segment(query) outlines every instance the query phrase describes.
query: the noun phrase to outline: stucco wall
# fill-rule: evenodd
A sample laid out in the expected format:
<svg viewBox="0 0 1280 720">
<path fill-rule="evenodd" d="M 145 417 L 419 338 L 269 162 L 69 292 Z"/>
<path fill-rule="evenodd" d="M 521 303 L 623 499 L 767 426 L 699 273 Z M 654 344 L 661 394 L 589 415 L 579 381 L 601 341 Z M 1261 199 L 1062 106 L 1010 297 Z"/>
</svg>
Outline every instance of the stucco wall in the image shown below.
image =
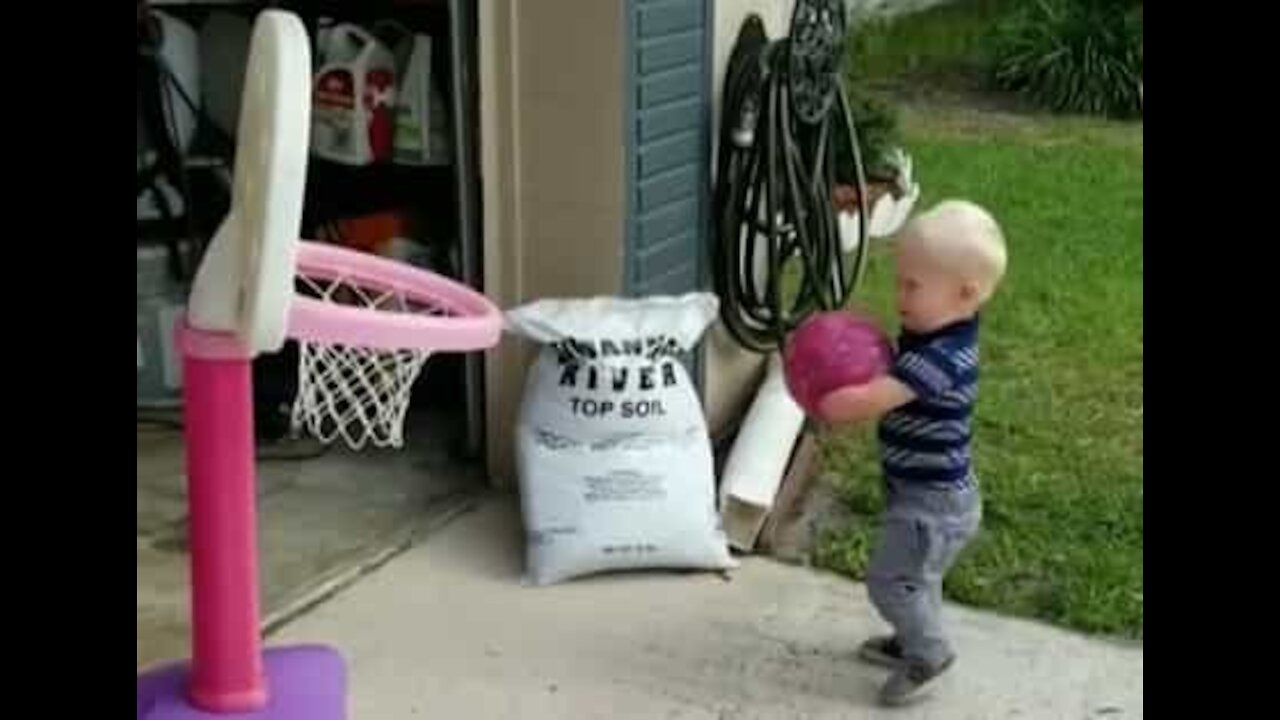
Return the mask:
<svg viewBox="0 0 1280 720">
<path fill-rule="evenodd" d="M 617 293 L 622 279 L 624 201 L 622 3 L 593 0 L 481 0 L 479 16 L 481 137 L 486 294 L 506 309 L 535 298 Z M 509 336 L 486 357 L 486 404 L 489 470 L 495 484 L 503 486 L 513 483 L 512 432 L 532 348 Z"/>
</svg>

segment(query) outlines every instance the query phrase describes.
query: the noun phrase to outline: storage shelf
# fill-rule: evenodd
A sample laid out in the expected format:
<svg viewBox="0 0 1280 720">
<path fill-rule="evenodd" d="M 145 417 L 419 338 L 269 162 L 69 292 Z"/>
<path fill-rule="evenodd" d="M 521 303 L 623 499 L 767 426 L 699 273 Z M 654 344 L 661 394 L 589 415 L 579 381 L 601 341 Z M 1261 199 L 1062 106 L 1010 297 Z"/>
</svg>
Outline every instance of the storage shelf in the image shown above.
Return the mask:
<svg viewBox="0 0 1280 720">
<path fill-rule="evenodd" d="M 304 222 L 308 226 L 340 218 L 353 217 L 382 211 L 409 208 L 452 207 L 455 188 L 452 166 L 407 166 L 388 163 L 364 166 L 350 166 L 314 157 L 309 160 Z M 434 221 L 452 225 L 452 212 Z"/>
</svg>

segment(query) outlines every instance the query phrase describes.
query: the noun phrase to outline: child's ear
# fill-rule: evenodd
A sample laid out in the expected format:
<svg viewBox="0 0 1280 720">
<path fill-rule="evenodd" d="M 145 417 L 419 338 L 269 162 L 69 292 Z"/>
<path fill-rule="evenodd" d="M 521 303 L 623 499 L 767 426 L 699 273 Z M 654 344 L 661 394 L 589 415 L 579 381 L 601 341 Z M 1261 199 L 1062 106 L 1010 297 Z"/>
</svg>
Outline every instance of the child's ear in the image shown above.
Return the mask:
<svg viewBox="0 0 1280 720">
<path fill-rule="evenodd" d="M 962 283 L 960 287 L 961 298 L 968 303 L 979 298 L 981 289 L 977 282 L 969 280 Z"/>
</svg>

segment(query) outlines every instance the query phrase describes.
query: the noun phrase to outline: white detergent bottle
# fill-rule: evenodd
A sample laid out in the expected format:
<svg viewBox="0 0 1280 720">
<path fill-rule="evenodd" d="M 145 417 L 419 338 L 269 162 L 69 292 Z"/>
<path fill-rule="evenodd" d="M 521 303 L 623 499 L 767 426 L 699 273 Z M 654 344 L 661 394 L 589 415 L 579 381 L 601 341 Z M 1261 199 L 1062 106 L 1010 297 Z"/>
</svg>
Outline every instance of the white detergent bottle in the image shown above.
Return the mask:
<svg viewBox="0 0 1280 720">
<path fill-rule="evenodd" d="M 384 20 L 374 25 L 373 32 L 394 54 L 397 71 L 397 88 L 395 117 L 394 162 L 404 165 L 448 165 L 452 159 L 452 140 L 450 134 L 449 111 L 439 87 L 432 62 L 433 41 L 430 35 L 414 32 L 398 21 Z"/>
<path fill-rule="evenodd" d="M 368 32 L 355 24 L 343 23 L 327 28 L 317 42 L 317 53 L 322 58 L 314 79 L 311 143 L 313 153 L 319 157 L 348 165 L 364 165 L 389 161 L 393 152 L 396 78 L 395 60 L 389 49 Z"/>
<path fill-rule="evenodd" d="M 412 38 L 412 48 L 406 68 L 401 75 L 401 84 L 396 106 L 396 130 L 394 156 L 396 163 L 410 165 L 446 165 L 450 163 L 452 146 L 449 136 L 448 109 L 433 77 L 431 36 L 416 33 Z"/>
</svg>

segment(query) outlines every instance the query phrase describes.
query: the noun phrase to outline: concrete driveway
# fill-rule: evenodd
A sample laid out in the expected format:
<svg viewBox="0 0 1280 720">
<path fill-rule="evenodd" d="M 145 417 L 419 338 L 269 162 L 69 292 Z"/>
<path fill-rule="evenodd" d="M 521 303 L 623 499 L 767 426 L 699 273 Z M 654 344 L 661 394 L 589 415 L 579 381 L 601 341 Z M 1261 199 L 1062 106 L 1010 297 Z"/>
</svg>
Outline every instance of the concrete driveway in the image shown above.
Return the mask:
<svg viewBox="0 0 1280 720">
<path fill-rule="evenodd" d="M 851 659 L 858 641 L 882 629 L 859 584 L 826 574 L 752 558 L 728 580 L 712 574 L 612 576 L 547 588 L 524 587 L 520 582 L 522 557 L 515 502 L 495 497 L 320 607 L 283 628 L 270 643 L 317 641 L 340 647 L 351 666 L 351 714 L 355 720 L 444 719 L 752 720 L 894 718 L 995 720 L 999 718 L 1140 719 L 1143 713 L 1143 650 L 1095 641 L 1040 625 L 952 607 L 949 618 L 961 660 L 930 701 L 905 710 L 883 710 L 874 706 L 875 690 L 886 674 Z"/>
</svg>

